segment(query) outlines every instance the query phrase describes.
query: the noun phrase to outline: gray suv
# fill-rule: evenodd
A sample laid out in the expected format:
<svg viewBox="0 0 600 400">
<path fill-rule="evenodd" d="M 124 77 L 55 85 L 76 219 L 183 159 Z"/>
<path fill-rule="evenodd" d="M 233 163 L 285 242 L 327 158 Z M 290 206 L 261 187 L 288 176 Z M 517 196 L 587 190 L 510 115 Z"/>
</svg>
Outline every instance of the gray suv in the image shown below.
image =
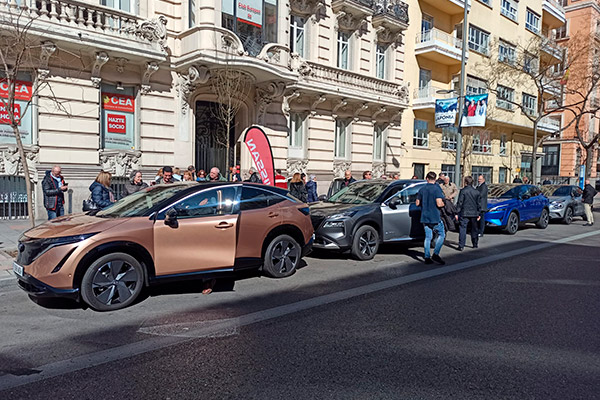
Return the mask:
<svg viewBox="0 0 600 400">
<path fill-rule="evenodd" d="M 545 185 L 541 187 L 542 192 L 550 199 L 550 218 L 554 220 L 560 220 L 566 224 L 570 224 L 575 216 L 585 216 L 582 200 L 582 191 L 578 186 L 570 185 Z"/>
</svg>

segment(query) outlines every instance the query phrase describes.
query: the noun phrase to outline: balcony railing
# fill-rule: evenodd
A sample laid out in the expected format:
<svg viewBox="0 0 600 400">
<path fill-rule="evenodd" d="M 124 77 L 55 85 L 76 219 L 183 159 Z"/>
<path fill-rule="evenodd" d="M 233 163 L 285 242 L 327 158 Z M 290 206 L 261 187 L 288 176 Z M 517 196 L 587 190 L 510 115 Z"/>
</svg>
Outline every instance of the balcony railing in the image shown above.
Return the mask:
<svg viewBox="0 0 600 400">
<path fill-rule="evenodd" d="M 409 22 L 408 9 L 408 4 L 400 0 L 374 0 L 374 15 L 387 15 L 393 17 L 406 24 L 410 23 Z"/>
<path fill-rule="evenodd" d="M 426 31 L 421 32 L 416 35 L 416 43 L 439 42 L 449 45 L 458 49 L 462 49 L 463 41 L 457 38 L 452 35 L 442 31 L 434 27 L 433 29 Z"/>
<path fill-rule="evenodd" d="M 538 126 L 543 129 L 551 131 L 559 131 L 561 128 L 561 120 L 557 118 L 550 116 L 545 116 L 547 117 L 543 117 L 538 123 Z"/>
<path fill-rule="evenodd" d="M 437 94 L 437 93 L 442 90 L 441 88 L 433 86 L 428 86 L 420 88 L 415 88 L 413 96 L 415 100 L 425 100 L 439 98 L 443 97 Z"/>
</svg>

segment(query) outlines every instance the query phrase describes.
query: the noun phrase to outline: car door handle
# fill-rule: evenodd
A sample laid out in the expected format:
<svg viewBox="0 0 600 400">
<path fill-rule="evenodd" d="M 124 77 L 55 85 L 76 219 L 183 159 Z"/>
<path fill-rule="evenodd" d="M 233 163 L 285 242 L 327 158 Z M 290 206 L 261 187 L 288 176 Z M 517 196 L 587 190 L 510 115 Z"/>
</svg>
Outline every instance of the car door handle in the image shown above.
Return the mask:
<svg viewBox="0 0 600 400">
<path fill-rule="evenodd" d="M 215 225 L 216 228 L 223 229 L 230 228 L 234 226 L 234 224 L 233 223 L 223 222 L 218 223 L 220 224 Z"/>
<path fill-rule="evenodd" d="M 268 215 L 268 217 L 273 218 L 279 216 L 279 214 L 274 212 L 270 212 Z"/>
</svg>

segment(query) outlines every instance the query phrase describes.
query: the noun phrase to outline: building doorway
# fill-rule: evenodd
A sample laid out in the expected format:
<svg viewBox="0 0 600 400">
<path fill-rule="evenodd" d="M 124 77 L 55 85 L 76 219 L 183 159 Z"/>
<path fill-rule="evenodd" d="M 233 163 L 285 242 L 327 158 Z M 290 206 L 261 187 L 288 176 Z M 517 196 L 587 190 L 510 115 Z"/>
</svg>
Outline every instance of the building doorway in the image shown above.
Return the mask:
<svg viewBox="0 0 600 400">
<path fill-rule="evenodd" d="M 236 147 L 235 128 L 235 121 L 231 125 L 229 135 L 230 150 L 229 151 L 229 166 L 227 166 L 226 133 L 225 135 L 226 128 L 220 120 L 216 116 L 215 111 L 216 103 L 205 101 L 196 101 L 195 147 L 195 165 L 198 170 L 203 169 L 208 173 L 212 167 L 217 166 L 220 170 L 222 175 L 227 177 L 229 167 L 235 165 L 239 164 L 239 152 L 234 151 Z"/>
</svg>

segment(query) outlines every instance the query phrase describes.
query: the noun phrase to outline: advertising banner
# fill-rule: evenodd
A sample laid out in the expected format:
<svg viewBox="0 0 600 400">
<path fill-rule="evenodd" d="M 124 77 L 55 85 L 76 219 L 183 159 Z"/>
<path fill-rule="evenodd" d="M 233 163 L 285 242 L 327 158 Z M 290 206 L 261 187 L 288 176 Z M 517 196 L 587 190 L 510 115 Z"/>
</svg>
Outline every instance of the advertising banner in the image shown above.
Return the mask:
<svg viewBox="0 0 600 400">
<path fill-rule="evenodd" d="M 275 172 L 271 146 L 266 133 L 259 127 L 253 126 L 247 129 L 244 139 L 245 144 L 249 150 L 255 165 L 262 180 L 263 184 L 274 186 L 275 178 L 274 180 Z"/>
<path fill-rule="evenodd" d="M 449 99 L 437 99 L 435 103 L 435 127 L 440 128 L 454 126 L 456 118 L 458 107 L 458 98 L 451 98 Z"/>
<path fill-rule="evenodd" d="M 465 96 L 465 101 L 462 122 L 461 127 L 485 127 L 488 101 L 488 94 L 479 95 Z"/>
<path fill-rule="evenodd" d="M 243 22 L 259 27 L 262 27 L 263 13 L 263 0 L 236 0 L 236 14 L 237 18 Z"/>
<path fill-rule="evenodd" d="M 21 139 L 24 144 L 32 144 L 32 107 L 29 103 L 33 95 L 33 85 L 31 81 L 15 80 L 14 95 L 15 99 L 14 101 L 13 112 L 15 116 L 19 121 L 19 131 L 21 135 Z M 0 102 L 0 143 L 15 143 L 15 137 L 12 127 L 9 125 L 10 121 L 5 105 Z M 8 99 L 9 91 L 9 85 L 7 79 L 0 79 L 0 97 L 4 99 Z"/>
<path fill-rule="evenodd" d="M 107 149 L 114 149 L 133 150 L 135 145 L 134 140 L 135 104 L 135 98 L 133 95 L 133 88 L 127 88 L 123 89 L 123 93 L 114 93 L 115 87 L 106 86 L 103 90 L 102 95 L 102 115 L 103 137 L 103 146 Z"/>
</svg>

